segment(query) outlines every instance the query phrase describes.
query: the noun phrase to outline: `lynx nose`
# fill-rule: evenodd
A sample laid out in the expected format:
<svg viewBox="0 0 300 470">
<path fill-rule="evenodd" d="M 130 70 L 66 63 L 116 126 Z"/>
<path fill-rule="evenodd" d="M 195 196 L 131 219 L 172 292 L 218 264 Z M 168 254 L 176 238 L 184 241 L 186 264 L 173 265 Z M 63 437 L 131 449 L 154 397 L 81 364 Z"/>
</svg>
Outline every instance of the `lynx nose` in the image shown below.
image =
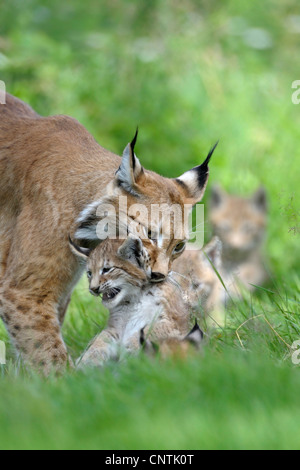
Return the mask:
<svg viewBox="0 0 300 470">
<path fill-rule="evenodd" d="M 151 279 L 152 282 L 157 282 L 155 283 L 162 282 L 166 279 L 166 276 L 164 274 L 156 272 L 152 272 Z"/>
<path fill-rule="evenodd" d="M 91 294 L 97 296 L 101 295 L 100 294 L 100 288 L 99 286 L 97 287 L 90 287 L 90 289 L 89 289 Z"/>
</svg>

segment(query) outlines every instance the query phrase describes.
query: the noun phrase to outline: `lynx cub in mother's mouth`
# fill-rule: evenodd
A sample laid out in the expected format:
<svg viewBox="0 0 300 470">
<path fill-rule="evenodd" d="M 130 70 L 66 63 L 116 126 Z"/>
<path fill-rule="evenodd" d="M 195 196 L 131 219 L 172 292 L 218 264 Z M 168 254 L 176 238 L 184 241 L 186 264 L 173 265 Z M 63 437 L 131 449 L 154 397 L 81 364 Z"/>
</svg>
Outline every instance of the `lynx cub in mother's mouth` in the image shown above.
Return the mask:
<svg viewBox="0 0 300 470">
<path fill-rule="evenodd" d="M 109 310 L 110 314 L 107 328 L 101 332 L 81 358 L 80 364 L 99 366 L 111 358 L 117 358 L 122 348 L 129 351 L 139 350 L 140 346 L 140 332 L 143 328 L 146 337 L 154 341 L 160 341 L 169 338 L 184 339 L 188 333 L 190 317 L 187 305 L 184 301 L 181 289 L 168 279 L 163 283 L 154 284 L 150 282 L 151 272 L 151 260 L 156 251 L 156 246 L 146 239 L 143 243 L 140 239 L 131 237 L 125 240 L 106 240 L 92 251 L 77 246 L 71 241 L 72 250 L 86 260 L 90 291 L 93 295 L 102 296 L 103 305 Z"/>
<path fill-rule="evenodd" d="M 225 279 L 228 290 L 232 296 L 239 295 L 239 286 L 243 285 L 246 289 L 250 291 L 254 290 L 253 285 L 260 286 L 267 280 L 268 276 L 264 266 L 264 258 L 262 252 L 262 247 L 266 232 L 267 216 L 267 198 L 265 190 L 261 187 L 251 198 L 246 198 L 230 195 L 220 188 L 216 187 L 213 189 L 210 206 L 210 220 L 213 228 L 214 234 L 219 237 L 223 245 L 222 264 L 222 273 Z"/>
</svg>

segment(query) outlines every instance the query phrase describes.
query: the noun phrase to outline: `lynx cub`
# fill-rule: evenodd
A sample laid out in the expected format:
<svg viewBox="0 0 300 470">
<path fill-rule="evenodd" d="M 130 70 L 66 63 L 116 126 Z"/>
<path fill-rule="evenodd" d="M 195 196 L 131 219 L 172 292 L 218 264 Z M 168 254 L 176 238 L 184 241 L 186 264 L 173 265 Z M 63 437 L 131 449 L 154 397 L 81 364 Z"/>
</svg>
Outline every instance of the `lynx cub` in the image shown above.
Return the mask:
<svg viewBox="0 0 300 470">
<path fill-rule="evenodd" d="M 210 218 L 214 233 L 219 237 L 223 245 L 222 266 L 222 272 L 231 296 L 238 296 L 239 294 L 241 285 L 245 288 L 250 291 L 254 290 L 254 285 L 262 285 L 268 278 L 264 265 L 262 251 L 262 246 L 266 231 L 267 215 L 267 199 L 265 190 L 261 188 L 249 199 L 226 194 L 221 188 L 215 187 L 213 190 L 210 207 Z"/>
<path fill-rule="evenodd" d="M 189 333 L 189 311 L 183 299 L 181 290 L 168 279 L 163 283 L 154 284 L 149 282 L 151 275 L 151 259 L 155 254 L 156 246 L 146 239 L 143 243 L 140 239 L 131 237 L 126 240 L 107 240 L 101 243 L 97 248 L 90 252 L 86 249 L 77 246 L 71 242 L 72 250 L 82 257 L 86 259 L 87 269 L 91 294 L 102 297 L 102 302 L 110 313 L 108 325 L 100 334 L 81 358 L 80 364 L 99 365 L 111 358 L 117 357 L 121 349 L 132 351 L 139 349 L 140 345 L 139 337 L 141 329 L 145 329 L 146 338 L 157 341 L 173 338 L 182 339 Z"/>
</svg>

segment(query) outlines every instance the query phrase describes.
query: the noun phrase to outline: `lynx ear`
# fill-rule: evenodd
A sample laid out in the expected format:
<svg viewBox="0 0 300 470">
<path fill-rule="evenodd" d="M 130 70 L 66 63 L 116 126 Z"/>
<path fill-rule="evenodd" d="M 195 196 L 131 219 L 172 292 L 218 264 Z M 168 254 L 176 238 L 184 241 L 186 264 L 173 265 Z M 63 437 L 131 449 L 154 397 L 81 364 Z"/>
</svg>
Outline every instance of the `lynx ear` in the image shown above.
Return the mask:
<svg viewBox="0 0 300 470">
<path fill-rule="evenodd" d="M 75 244 L 69 236 L 69 243 L 71 250 L 76 256 L 84 259 L 87 260 L 92 250 L 88 248 L 84 248 L 79 246 Z"/>
<path fill-rule="evenodd" d="M 210 205 L 212 209 L 219 207 L 223 202 L 225 200 L 227 195 L 226 194 L 224 190 L 218 185 L 214 185 L 211 192 Z"/>
<path fill-rule="evenodd" d="M 197 320 L 194 327 L 191 331 L 187 336 L 185 339 L 187 341 L 194 345 L 197 349 L 199 348 L 201 343 L 202 343 L 204 336 L 204 334 L 200 328 L 197 322 Z"/>
<path fill-rule="evenodd" d="M 214 237 L 209 244 L 207 244 L 204 248 L 204 252 L 207 256 L 216 269 L 219 271 L 222 265 L 222 244 L 221 240 L 217 237 Z"/>
<path fill-rule="evenodd" d="M 127 145 L 123 153 L 122 162 L 119 168 L 116 173 L 116 180 L 119 186 L 120 186 L 127 192 L 136 196 L 137 194 L 137 190 L 136 186 L 140 176 L 144 171 L 140 163 L 139 159 L 135 156 L 134 150 L 138 135 L 138 128 L 132 142 Z"/>
<path fill-rule="evenodd" d="M 266 191 L 264 187 L 262 187 L 258 189 L 258 190 L 254 195 L 252 199 L 253 202 L 256 208 L 263 212 L 266 212 L 267 210 L 267 196 Z"/>
<path fill-rule="evenodd" d="M 208 180 L 209 174 L 209 168 L 208 166 L 212 156 L 218 144 L 218 141 L 214 146 L 209 152 L 207 157 L 203 164 L 185 173 L 175 181 L 185 188 L 187 195 L 188 199 L 191 199 L 193 204 L 200 202 L 204 194 Z"/>
<path fill-rule="evenodd" d="M 140 260 L 143 253 L 143 244 L 140 238 L 136 238 L 130 235 L 121 246 L 118 250 L 118 255 L 122 258 L 129 261 L 136 263 L 140 266 Z"/>
</svg>

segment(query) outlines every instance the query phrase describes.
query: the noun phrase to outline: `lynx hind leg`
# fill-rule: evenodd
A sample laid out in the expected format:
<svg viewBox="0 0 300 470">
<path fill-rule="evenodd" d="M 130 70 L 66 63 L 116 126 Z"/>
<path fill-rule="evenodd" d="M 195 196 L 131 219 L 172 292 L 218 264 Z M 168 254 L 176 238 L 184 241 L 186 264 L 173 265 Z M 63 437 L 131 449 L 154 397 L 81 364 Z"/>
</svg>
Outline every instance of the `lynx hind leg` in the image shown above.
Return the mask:
<svg viewBox="0 0 300 470">
<path fill-rule="evenodd" d="M 48 301 L 41 297 L 34 300 L 23 292 L 19 290 L 6 288 L 0 294 L 0 304 L 2 315 L 4 322 L 16 348 L 21 353 L 25 361 L 40 369 L 47 375 L 53 370 L 64 370 L 68 359 L 67 351 L 61 335 L 55 304 Z"/>
<path fill-rule="evenodd" d="M 81 357 L 77 361 L 77 368 L 90 367 L 99 367 L 103 366 L 105 362 L 109 360 L 116 359 L 118 351 L 118 341 L 119 337 L 116 330 L 110 329 L 103 330 L 90 345 Z"/>
</svg>

